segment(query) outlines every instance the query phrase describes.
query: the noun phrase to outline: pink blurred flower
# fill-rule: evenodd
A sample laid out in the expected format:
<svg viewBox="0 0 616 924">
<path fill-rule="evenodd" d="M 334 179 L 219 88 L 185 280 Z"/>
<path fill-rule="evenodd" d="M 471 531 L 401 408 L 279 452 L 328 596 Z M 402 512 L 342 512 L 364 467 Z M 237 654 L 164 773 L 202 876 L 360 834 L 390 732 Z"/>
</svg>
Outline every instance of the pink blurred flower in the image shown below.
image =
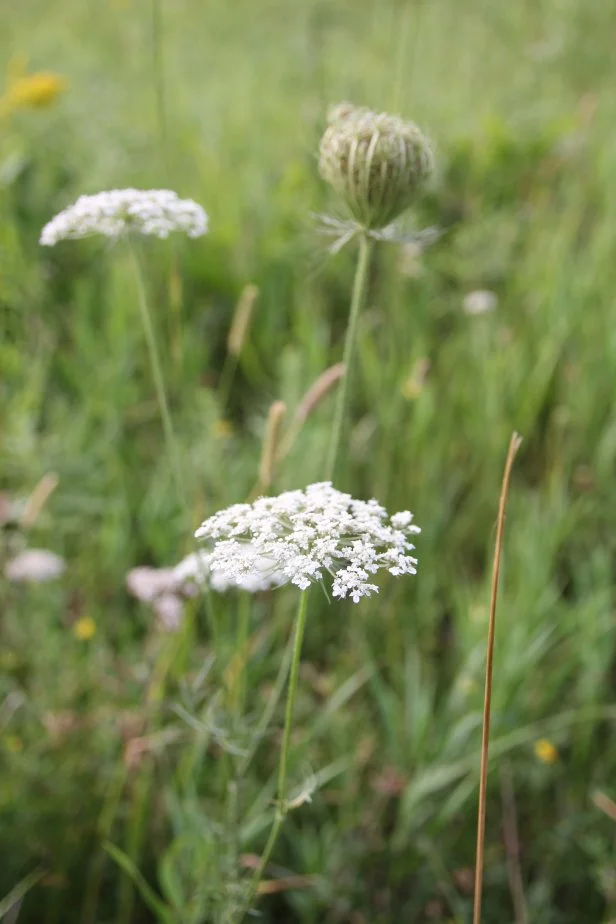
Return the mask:
<svg viewBox="0 0 616 924">
<path fill-rule="evenodd" d="M 64 573 L 66 566 L 64 559 L 53 552 L 43 549 L 26 549 L 5 564 L 5 575 L 9 581 L 24 583 L 41 583 L 56 579 Z"/>
</svg>

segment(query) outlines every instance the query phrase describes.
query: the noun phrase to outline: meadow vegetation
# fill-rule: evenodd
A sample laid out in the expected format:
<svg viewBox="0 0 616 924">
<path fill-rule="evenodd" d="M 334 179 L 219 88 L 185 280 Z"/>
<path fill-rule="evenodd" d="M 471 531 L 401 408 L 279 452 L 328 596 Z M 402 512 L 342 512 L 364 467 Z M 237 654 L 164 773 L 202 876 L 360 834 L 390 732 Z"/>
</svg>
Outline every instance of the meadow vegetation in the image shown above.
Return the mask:
<svg viewBox="0 0 616 924">
<path fill-rule="evenodd" d="M 345 100 L 412 118 L 433 139 L 437 175 L 409 215 L 414 229 L 439 228 L 433 244 L 377 243 L 359 328 L 348 425 L 336 485 L 359 499 L 375 497 L 391 511 L 411 509 L 420 527 L 417 577 L 380 579 L 380 593 L 356 605 L 311 590 L 289 757 L 290 790 L 298 805 L 288 814 L 258 892 L 263 922 L 354 924 L 468 921 L 471 909 L 490 566 L 500 479 L 510 433 L 523 434 L 511 486 L 496 643 L 483 922 L 606 924 L 616 921 L 616 641 L 614 620 L 616 412 L 616 99 L 613 48 L 616 7 L 601 0 L 537 0 L 513 3 L 449 0 L 168 0 L 36 0 L 2 11 L 0 115 L 0 530 L 0 912 L 21 924 L 139 924 L 147 922 L 235 924 L 272 820 L 285 699 L 282 695 L 297 589 L 190 597 L 175 629 L 127 591 L 126 576 L 135 566 L 172 567 L 195 548 L 193 532 L 209 514 L 255 495 L 270 406 L 285 402 L 284 434 L 317 377 L 340 360 L 357 251 L 354 239 L 333 256 L 315 214 L 336 214 L 336 203 L 318 174 L 317 153 L 329 105 Z M 142 241 L 141 256 L 182 468 L 182 503 L 166 449 L 129 251 L 99 238 L 41 248 L 41 227 L 81 193 L 131 187 L 167 187 L 204 205 L 211 225 L 206 237 Z M 323 480 L 336 384 L 305 417 L 266 487 L 273 494 Z M 5 566 L 25 547 L 52 550 L 67 563 L 63 575 L 42 584 L 11 580 Z M 236 311 L 253 306 L 239 349 L 228 342 Z"/>
</svg>

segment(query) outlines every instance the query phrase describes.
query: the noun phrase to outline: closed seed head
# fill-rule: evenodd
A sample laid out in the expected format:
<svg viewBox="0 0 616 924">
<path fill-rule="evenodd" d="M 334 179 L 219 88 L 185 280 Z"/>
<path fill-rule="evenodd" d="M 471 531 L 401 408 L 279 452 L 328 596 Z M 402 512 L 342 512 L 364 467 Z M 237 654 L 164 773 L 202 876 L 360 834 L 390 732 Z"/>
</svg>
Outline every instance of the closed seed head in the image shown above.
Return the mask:
<svg viewBox="0 0 616 924">
<path fill-rule="evenodd" d="M 328 126 L 321 141 L 319 167 L 321 175 L 334 189 L 345 203 L 356 220 L 365 230 L 374 230 L 384 228 L 409 207 L 432 172 L 434 161 L 431 147 L 426 137 L 414 123 L 386 113 L 376 113 L 364 107 L 355 107 L 348 103 L 342 103 L 331 108 L 328 117 Z"/>
</svg>

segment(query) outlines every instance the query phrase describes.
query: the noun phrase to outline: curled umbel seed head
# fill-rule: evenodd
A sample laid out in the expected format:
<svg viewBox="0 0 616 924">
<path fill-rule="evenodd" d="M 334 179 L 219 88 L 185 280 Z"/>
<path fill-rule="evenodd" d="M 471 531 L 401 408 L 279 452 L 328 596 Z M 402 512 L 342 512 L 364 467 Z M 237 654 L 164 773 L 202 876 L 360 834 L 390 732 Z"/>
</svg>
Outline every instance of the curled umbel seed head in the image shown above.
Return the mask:
<svg viewBox="0 0 616 924">
<path fill-rule="evenodd" d="M 328 117 L 328 126 L 321 141 L 319 167 L 321 175 L 335 190 L 345 203 L 358 223 L 367 230 L 381 229 L 388 225 L 413 203 L 419 190 L 433 170 L 433 154 L 428 140 L 415 124 L 385 113 L 376 113 L 366 108 L 355 107 L 348 103 L 341 103 L 331 108 Z"/>
</svg>

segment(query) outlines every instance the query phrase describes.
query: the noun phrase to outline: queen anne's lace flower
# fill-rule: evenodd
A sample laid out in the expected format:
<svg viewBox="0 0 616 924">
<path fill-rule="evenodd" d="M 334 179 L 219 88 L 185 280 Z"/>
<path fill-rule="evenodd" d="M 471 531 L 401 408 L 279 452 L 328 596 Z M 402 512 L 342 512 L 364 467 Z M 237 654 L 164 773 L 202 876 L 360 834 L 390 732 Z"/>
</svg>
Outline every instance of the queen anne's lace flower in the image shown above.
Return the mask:
<svg viewBox="0 0 616 924">
<path fill-rule="evenodd" d="M 53 218 L 42 230 L 40 241 L 42 245 L 53 246 L 62 240 L 81 238 L 94 234 L 100 234 L 113 239 L 129 231 L 165 239 L 173 231 L 185 232 L 189 237 L 199 237 L 207 232 L 208 218 L 201 206 L 189 199 L 180 199 L 175 192 L 167 190 L 147 190 L 125 189 L 107 191 L 92 195 L 84 195 Z"/>
<path fill-rule="evenodd" d="M 333 597 L 349 597 L 355 602 L 379 590 L 368 578 L 383 568 L 395 575 L 416 573 L 417 559 L 408 554 L 415 548 L 409 538 L 421 531 L 412 522 L 412 514 L 407 511 L 389 517 L 386 510 L 375 500 L 361 501 L 338 491 L 328 482 L 312 484 L 304 490 L 288 491 L 276 497 L 263 497 L 250 504 L 236 504 L 210 517 L 196 532 L 197 537 L 206 540 L 210 548 L 209 565 L 211 571 L 236 584 L 263 574 L 265 568 L 271 574 L 280 574 L 285 579 L 276 583 L 290 582 L 302 589 L 331 576 Z"/>
</svg>

